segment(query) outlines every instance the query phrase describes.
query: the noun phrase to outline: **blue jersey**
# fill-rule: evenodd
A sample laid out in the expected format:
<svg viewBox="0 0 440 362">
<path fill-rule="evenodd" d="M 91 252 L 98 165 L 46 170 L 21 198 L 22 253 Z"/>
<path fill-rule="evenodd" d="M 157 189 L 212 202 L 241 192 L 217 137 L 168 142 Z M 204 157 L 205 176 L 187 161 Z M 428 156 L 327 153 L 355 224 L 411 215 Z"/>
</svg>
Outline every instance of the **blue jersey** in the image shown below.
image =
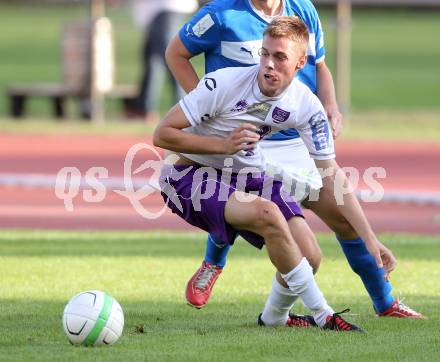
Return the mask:
<svg viewBox="0 0 440 362">
<path fill-rule="evenodd" d="M 194 55 L 205 53 L 205 73 L 209 73 L 221 68 L 255 65 L 259 63 L 258 51 L 262 45 L 262 35 L 269 22 L 258 14 L 247 0 L 214 0 L 203 7 L 183 26 L 179 33 L 180 39 L 190 53 Z M 325 51 L 322 28 L 317 12 L 310 0 L 283 0 L 283 15 L 290 16 L 295 15 L 301 18 L 309 30 L 309 44 L 307 52 L 308 57 L 307 64 L 297 74 L 298 79 L 305 84 L 315 93 L 317 89 L 316 80 L 316 63 L 324 59 Z M 298 131 L 291 129 L 273 134 L 268 140 L 285 140 L 299 137 Z"/>
</svg>

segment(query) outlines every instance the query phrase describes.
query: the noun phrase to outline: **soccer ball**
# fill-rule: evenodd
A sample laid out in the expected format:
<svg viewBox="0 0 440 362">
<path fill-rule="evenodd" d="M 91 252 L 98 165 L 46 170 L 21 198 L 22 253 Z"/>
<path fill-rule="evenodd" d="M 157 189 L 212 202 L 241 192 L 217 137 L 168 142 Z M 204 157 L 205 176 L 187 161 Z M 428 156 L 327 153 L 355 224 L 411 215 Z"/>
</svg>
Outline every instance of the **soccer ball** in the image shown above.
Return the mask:
<svg viewBox="0 0 440 362">
<path fill-rule="evenodd" d="M 124 324 L 124 318 L 122 309 L 120 305 L 115 299 L 105 292 L 93 290 L 83 292 L 73 297 L 65 307 L 63 315 L 63 324 L 64 330 L 70 342 L 75 345 L 93 346 L 102 345 L 110 345 L 116 342 L 122 333 Z"/>
</svg>

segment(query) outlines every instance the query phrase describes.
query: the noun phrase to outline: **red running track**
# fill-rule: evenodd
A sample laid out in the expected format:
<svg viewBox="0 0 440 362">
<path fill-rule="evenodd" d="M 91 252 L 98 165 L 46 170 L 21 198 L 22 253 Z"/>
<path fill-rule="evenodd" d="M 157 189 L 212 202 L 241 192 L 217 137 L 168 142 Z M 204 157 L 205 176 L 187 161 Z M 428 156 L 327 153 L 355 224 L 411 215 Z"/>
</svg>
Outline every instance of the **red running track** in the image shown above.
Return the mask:
<svg viewBox="0 0 440 362">
<path fill-rule="evenodd" d="M 0 228 L 100 230 L 151 230 L 164 229 L 195 230 L 182 220 L 166 211 L 160 218 L 153 220 L 144 219 L 135 210 L 128 199 L 109 190 L 102 202 L 90 203 L 84 201 L 80 192 L 73 200 L 73 211 L 69 212 L 64 208 L 63 201 L 56 197 L 54 191 L 50 189 L 2 185 L 0 189 Z M 106 167 L 110 177 L 122 177 L 124 159 L 129 148 L 136 143 L 150 141 L 146 138 L 125 136 L 45 135 L 11 135 L 0 135 L 0 175 L 9 174 L 29 175 L 33 174 L 56 175 L 61 168 L 66 166 L 77 167 L 83 175 L 91 166 Z M 369 167 L 384 167 L 388 177 L 380 181 L 385 190 L 440 193 L 440 143 L 421 144 L 417 143 L 375 142 L 337 142 L 338 163 L 342 166 L 356 167 L 361 175 Z M 440 204 L 422 204 L 380 202 L 363 204 L 366 213 L 376 232 L 404 232 L 440 235 Z M 156 193 L 145 198 L 142 203 L 147 210 L 161 210 L 162 204 L 160 196 Z M 307 220 L 315 231 L 329 231 L 324 224 L 312 214 L 306 211 Z M 134 162 L 139 165 L 148 158 L 154 158 L 153 153 L 143 152 Z"/>
</svg>

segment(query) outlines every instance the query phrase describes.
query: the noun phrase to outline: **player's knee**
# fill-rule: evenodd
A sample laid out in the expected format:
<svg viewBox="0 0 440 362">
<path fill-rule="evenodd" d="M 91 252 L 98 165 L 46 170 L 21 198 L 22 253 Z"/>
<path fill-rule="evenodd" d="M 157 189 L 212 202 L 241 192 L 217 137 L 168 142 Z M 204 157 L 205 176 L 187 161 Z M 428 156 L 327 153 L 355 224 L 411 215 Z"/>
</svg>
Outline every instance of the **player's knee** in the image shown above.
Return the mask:
<svg viewBox="0 0 440 362">
<path fill-rule="evenodd" d="M 277 205 L 270 201 L 262 200 L 257 203 L 255 210 L 255 214 L 254 225 L 260 230 L 264 233 L 270 233 L 279 230 L 281 222 L 284 218 L 279 209 Z"/>
</svg>

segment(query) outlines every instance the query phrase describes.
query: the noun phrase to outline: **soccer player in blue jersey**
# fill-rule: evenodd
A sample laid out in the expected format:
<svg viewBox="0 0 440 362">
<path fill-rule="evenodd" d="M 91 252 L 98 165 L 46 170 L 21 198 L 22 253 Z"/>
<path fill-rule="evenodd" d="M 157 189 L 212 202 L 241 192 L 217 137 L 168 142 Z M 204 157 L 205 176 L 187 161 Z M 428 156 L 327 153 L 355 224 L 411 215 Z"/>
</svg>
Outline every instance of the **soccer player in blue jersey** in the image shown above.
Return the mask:
<svg viewBox="0 0 440 362">
<path fill-rule="evenodd" d="M 315 93 L 322 102 L 333 130 L 333 134 L 336 138 L 341 131 L 342 118 L 337 105 L 332 76 L 325 62 L 325 51 L 323 33 L 318 15 L 312 3 L 308 0 L 214 0 L 199 10 L 170 42 L 166 54 L 167 62 L 172 72 L 185 91 L 189 92 L 196 87 L 199 79 L 190 61 L 193 56 L 203 53 L 205 58 L 205 73 L 211 72 L 224 67 L 250 66 L 258 63 L 263 31 L 273 18 L 280 15 L 297 16 L 303 20 L 309 31 L 309 45 L 307 51 L 307 64 L 298 72 L 297 77 Z M 396 261 L 391 251 L 381 244 L 380 249 L 384 267 L 378 268 L 374 258 L 368 251 L 364 241 L 355 231 L 355 225 L 351 225 L 343 215 L 343 205 L 337 205 L 334 195 L 334 185 L 327 177 L 322 180 L 309 156 L 308 152 L 295 129 L 290 129 L 276 134 L 260 142 L 268 162 L 268 168 L 272 168 L 291 184 L 293 193 L 299 189 L 305 190 L 302 196 L 297 197 L 304 207 L 309 208 L 323 220 L 334 232 L 352 269 L 359 275 L 373 302 L 374 309 L 379 316 L 422 318 L 421 314 L 411 309 L 391 296 L 391 286 L 388 280 L 389 274 L 395 267 Z M 230 245 L 209 234 L 204 261 L 188 283 L 186 291 L 186 297 L 189 304 L 200 309 L 207 303 L 213 287 L 225 264 Z M 272 290 L 262 315 L 262 321 L 267 325 L 284 324 L 295 298 L 274 278 Z M 321 257 L 318 245 L 301 245 L 301 250 L 308 258 L 315 271 L 318 269 Z M 304 200 L 309 189 L 320 189 L 318 201 Z M 360 205 L 356 213 L 363 215 Z"/>
</svg>

